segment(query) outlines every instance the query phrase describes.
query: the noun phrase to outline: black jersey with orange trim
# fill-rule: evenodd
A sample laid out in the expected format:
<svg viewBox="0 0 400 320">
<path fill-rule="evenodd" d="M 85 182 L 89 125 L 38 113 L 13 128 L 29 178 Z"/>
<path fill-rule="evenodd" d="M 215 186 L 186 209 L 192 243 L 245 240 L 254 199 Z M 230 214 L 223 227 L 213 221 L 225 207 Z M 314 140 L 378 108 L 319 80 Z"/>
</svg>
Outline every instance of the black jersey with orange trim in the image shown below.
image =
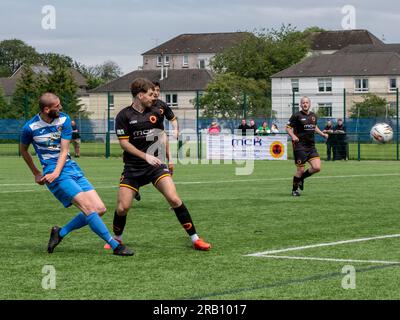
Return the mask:
<svg viewBox="0 0 400 320">
<path fill-rule="evenodd" d="M 158 139 L 159 130 L 163 130 L 162 121 L 162 116 L 158 108 L 154 107 L 147 108 L 141 113 L 136 110 L 131 106 L 128 106 L 121 110 L 117 115 L 115 121 L 115 129 L 118 139 L 129 139 L 129 142 L 135 147 L 145 153 L 154 143 L 157 143 Z M 129 153 L 124 151 L 123 156 L 123 160 L 126 165 L 132 166 L 138 168 L 143 168 L 150 165 L 144 160 Z M 151 155 L 157 156 L 157 152 Z"/>
<path fill-rule="evenodd" d="M 287 124 L 287 127 L 292 128 L 295 135 L 299 138 L 299 142 L 295 144 L 295 148 L 307 147 L 311 147 L 315 146 L 315 131 L 317 124 L 317 116 L 312 111 L 307 114 L 302 111 L 299 111 L 291 116 Z"/>
<path fill-rule="evenodd" d="M 159 108 L 160 112 L 161 116 L 162 114 L 162 119 L 161 119 L 163 127 L 164 130 L 164 117 L 169 121 L 176 119 L 176 117 L 174 113 L 170 107 L 163 101 L 159 99 L 155 102 L 154 107 Z"/>
</svg>

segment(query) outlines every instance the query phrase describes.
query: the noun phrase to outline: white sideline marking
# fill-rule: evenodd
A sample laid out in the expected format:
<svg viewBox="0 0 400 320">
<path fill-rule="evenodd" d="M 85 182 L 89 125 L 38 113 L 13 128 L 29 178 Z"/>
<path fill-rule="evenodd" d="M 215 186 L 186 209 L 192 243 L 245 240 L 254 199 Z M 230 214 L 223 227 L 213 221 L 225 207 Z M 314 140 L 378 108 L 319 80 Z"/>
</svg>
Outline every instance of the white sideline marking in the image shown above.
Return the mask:
<svg viewBox="0 0 400 320">
<path fill-rule="evenodd" d="M 282 256 L 267 255 L 263 255 L 258 257 L 269 258 L 279 259 L 300 260 L 307 260 L 322 261 L 341 262 L 362 263 L 368 263 L 387 264 L 400 264 L 400 262 L 396 261 L 391 261 L 371 260 L 362 260 L 346 259 L 326 258 L 308 257 L 288 256 Z"/>
<path fill-rule="evenodd" d="M 180 181 L 174 183 L 177 185 L 204 184 L 220 184 L 240 182 L 246 182 L 269 181 L 279 181 L 292 180 L 292 177 L 287 177 L 283 178 L 273 178 L 243 179 L 229 180 L 207 181 L 186 181 L 188 182 Z M 324 179 L 345 178 L 373 177 L 396 176 L 400 176 L 400 173 L 396 174 L 397 173 L 389 173 L 387 174 L 381 174 L 359 175 L 353 175 L 321 176 L 313 177 L 313 179 Z M 19 186 L 37 186 L 33 183 L 18 183 L 16 184 L 0 184 L 0 187 Z M 119 186 L 116 185 L 112 186 L 98 186 L 94 188 L 96 189 L 116 188 Z M 35 190 L 27 190 L 17 191 L 11 191 L 13 192 L 37 191 Z M 9 191 L 4 191 L 0 193 L 12 193 Z"/>
<path fill-rule="evenodd" d="M 348 240 L 333 242 L 327 243 L 323 243 L 311 245 L 297 247 L 293 247 L 284 249 L 272 250 L 261 252 L 245 255 L 246 256 L 257 256 L 255 257 L 271 255 L 278 253 L 308 249 L 320 247 L 333 246 L 343 244 L 352 243 L 363 242 L 372 240 L 383 239 L 400 237 L 400 234 L 394 234 L 392 235 L 388 235 L 373 237 Z"/>
</svg>

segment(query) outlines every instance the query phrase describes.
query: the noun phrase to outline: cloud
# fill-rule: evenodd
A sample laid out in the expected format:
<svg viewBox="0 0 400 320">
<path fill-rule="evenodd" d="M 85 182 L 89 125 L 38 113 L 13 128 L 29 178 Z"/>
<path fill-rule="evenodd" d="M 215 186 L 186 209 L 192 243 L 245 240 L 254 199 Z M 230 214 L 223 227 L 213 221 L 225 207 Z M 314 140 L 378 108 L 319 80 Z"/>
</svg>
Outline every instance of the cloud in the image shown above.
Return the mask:
<svg viewBox="0 0 400 320">
<path fill-rule="evenodd" d="M 384 33 L 386 41 L 400 42 L 400 36 L 395 28 L 400 20 L 399 10 L 400 6 L 398 0 L 389 0 L 378 2 L 371 0 L 333 1 L 328 2 L 313 0 L 294 1 L 270 0 L 154 0 L 150 3 L 142 0 L 87 0 L 51 1 L 56 9 L 56 30 L 42 30 L 41 25 L 42 14 L 41 8 L 50 2 L 43 0 L 34 1 L 28 0 L 2 0 L 0 4 L 0 39 L 18 38 L 36 47 L 39 52 L 57 52 L 66 54 L 79 61 L 90 64 L 91 60 L 98 64 L 103 57 L 116 61 L 126 73 L 138 67 L 141 63 L 140 54 L 169 39 L 183 33 L 240 31 L 264 28 L 278 28 L 284 23 L 289 23 L 301 30 L 309 26 L 318 26 L 328 29 L 340 29 L 342 17 L 341 9 L 345 4 L 355 5 L 357 17 L 357 28 L 366 28 L 380 38 Z"/>
</svg>

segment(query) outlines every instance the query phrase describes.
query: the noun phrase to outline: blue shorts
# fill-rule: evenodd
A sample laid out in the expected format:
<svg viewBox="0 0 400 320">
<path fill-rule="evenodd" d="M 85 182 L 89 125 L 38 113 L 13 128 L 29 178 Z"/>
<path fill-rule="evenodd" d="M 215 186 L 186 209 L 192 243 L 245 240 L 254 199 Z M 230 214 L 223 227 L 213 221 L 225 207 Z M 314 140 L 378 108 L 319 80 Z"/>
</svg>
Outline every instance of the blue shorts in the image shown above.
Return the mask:
<svg viewBox="0 0 400 320">
<path fill-rule="evenodd" d="M 79 167 L 75 162 L 71 161 L 71 162 L 66 163 L 59 177 L 52 183 L 47 185 L 48 188 L 53 194 L 64 206 L 64 207 L 68 207 L 72 205 L 72 200 L 78 193 L 87 191 L 94 190 L 94 188 L 89 181 L 88 181 Z"/>
</svg>

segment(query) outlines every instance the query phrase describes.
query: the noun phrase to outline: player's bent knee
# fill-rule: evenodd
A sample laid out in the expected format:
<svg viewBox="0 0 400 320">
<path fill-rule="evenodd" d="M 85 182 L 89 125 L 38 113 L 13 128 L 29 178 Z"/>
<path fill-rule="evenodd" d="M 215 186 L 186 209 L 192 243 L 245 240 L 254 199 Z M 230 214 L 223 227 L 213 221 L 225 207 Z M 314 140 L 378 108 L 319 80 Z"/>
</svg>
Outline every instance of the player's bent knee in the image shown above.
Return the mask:
<svg viewBox="0 0 400 320">
<path fill-rule="evenodd" d="M 96 213 L 97 211 L 99 215 L 102 216 L 106 213 L 107 209 L 105 206 L 100 206 L 102 207 L 98 207 L 96 211 Z"/>
<path fill-rule="evenodd" d="M 128 212 L 130 208 L 130 206 L 123 206 L 122 204 L 118 204 L 116 211 L 119 216 L 123 216 L 127 215 Z"/>
</svg>

